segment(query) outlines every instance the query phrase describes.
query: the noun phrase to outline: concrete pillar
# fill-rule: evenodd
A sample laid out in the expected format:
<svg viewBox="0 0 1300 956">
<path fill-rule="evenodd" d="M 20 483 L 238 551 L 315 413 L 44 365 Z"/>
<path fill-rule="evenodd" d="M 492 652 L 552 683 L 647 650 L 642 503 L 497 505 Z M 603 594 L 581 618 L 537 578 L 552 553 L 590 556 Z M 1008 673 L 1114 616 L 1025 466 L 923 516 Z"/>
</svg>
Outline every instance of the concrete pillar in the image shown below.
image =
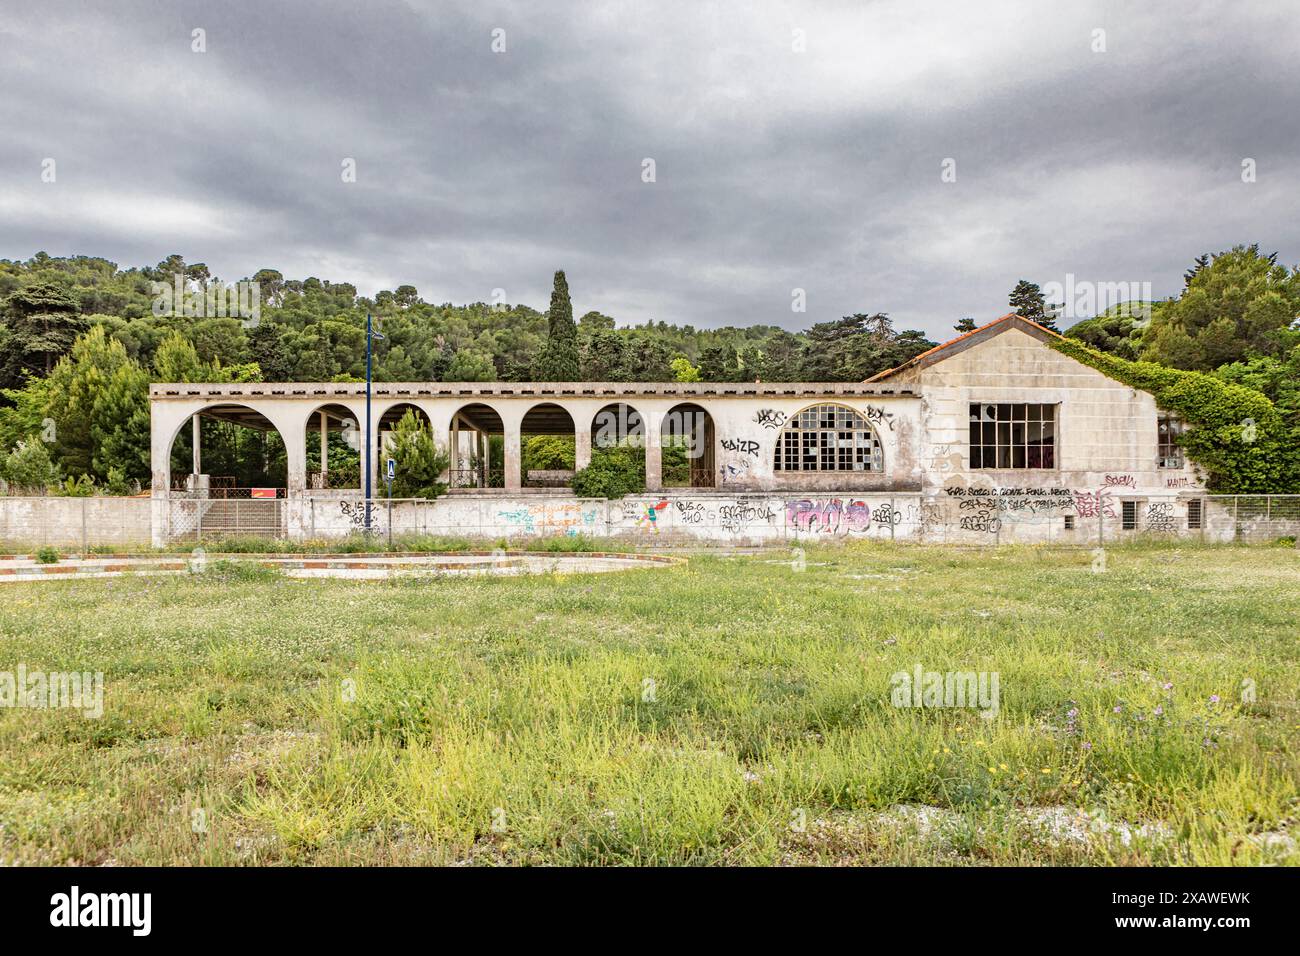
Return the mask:
<svg viewBox="0 0 1300 956">
<path fill-rule="evenodd" d="M 197 475 L 202 474 L 201 461 L 201 416 L 195 413 L 192 417 L 192 474 Z"/>
<path fill-rule="evenodd" d="M 328 487 L 327 477 L 328 473 L 328 421 L 325 413 L 323 410 L 319 413 L 320 417 L 320 469 L 322 477 L 322 487 Z"/>
<path fill-rule="evenodd" d="M 306 424 L 300 417 L 292 427 L 287 427 L 285 422 L 275 423 L 286 448 L 287 475 L 286 482 L 288 496 L 302 496 L 306 488 Z"/>
<path fill-rule="evenodd" d="M 590 428 L 584 428 L 579 425 L 575 432 L 575 470 L 581 470 L 590 464 L 592 455 L 592 445 Z"/>
<path fill-rule="evenodd" d="M 646 477 L 646 491 L 662 491 L 662 429 L 664 413 L 657 411 L 642 412 L 642 420 L 644 433 Z"/>
<path fill-rule="evenodd" d="M 521 463 L 521 438 L 520 423 L 516 421 L 505 421 L 504 426 L 504 485 L 507 490 L 518 491 L 522 486 Z"/>
<path fill-rule="evenodd" d="M 490 448 L 490 444 L 487 434 L 481 431 L 475 431 L 475 436 L 478 466 L 475 485 L 480 488 L 486 488 L 489 469 L 489 463 L 488 459 Z"/>
<path fill-rule="evenodd" d="M 435 445 L 446 453 L 448 458 L 448 470 L 439 476 L 441 480 L 450 484 L 452 471 L 457 468 L 458 423 L 455 416 L 448 425 L 441 424 L 446 420 L 444 415 L 439 414 L 437 407 L 432 408 L 422 403 L 419 407 L 427 418 Z"/>
</svg>

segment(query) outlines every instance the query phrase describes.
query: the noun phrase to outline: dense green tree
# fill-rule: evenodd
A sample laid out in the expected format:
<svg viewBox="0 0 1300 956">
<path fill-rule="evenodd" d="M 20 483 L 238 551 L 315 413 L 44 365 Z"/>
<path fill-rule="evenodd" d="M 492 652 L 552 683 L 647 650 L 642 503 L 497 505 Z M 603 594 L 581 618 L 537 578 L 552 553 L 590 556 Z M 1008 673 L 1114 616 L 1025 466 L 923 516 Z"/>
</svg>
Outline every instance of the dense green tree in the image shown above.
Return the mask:
<svg viewBox="0 0 1300 956">
<path fill-rule="evenodd" d="M 1187 286 L 1182 296 L 1156 312 L 1143 338 L 1143 358 L 1172 367 L 1193 370 L 1209 370 L 1256 356 L 1280 356 L 1285 342 L 1284 332 L 1292 327 L 1300 313 L 1300 270 L 1292 271 L 1276 263 L 1276 254 L 1262 255 L 1257 245 L 1239 246 L 1201 261 L 1188 274 Z"/>
<path fill-rule="evenodd" d="M 687 383 L 697 382 L 701 380 L 700 370 L 684 357 L 678 357 L 672 361 L 671 366 L 673 374 L 672 381 Z"/>
<path fill-rule="evenodd" d="M 801 377 L 805 381 L 861 381 L 881 371 L 898 365 L 934 346 L 922 333 L 911 330 L 884 338 L 876 330 L 880 328 L 879 316 L 859 313 L 834 321 L 814 325 L 807 334 L 809 342 Z"/>
<path fill-rule="evenodd" d="M 148 476 L 149 439 L 148 372 L 128 356 L 122 343 L 108 337 L 100 325 L 82 335 L 41 384 L 43 422 L 51 423 L 57 457 L 68 474 L 106 478 L 110 466 L 122 467 L 131 478 Z"/>
<path fill-rule="evenodd" d="M 738 356 L 734 347 L 726 343 L 706 347 L 700 354 L 698 365 L 701 380 L 708 382 L 738 382 L 743 380 Z"/>
<path fill-rule="evenodd" d="M 1111 311 L 1104 315 L 1078 322 L 1065 332 L 1066 336 L 1081 341 L 1095 349 L 1130 360 L 1137 360 L 1141 346 L 1142 328 L 1139 320 L 1132 315 Z"/>
<path fill-rule="evenodd" d="M 11 387 L 20 384 L 29 373 L 49 374 L 58 358 L 70 349 L 78 334 L 86 328 L 88 321 L 81 315 L 79 301 L 61 286 L 50 281 L 41 281 L 18 289 L 9 295 L 3 304 L 3 355 L 0 359 L 0 385 Z"/>
</svg>

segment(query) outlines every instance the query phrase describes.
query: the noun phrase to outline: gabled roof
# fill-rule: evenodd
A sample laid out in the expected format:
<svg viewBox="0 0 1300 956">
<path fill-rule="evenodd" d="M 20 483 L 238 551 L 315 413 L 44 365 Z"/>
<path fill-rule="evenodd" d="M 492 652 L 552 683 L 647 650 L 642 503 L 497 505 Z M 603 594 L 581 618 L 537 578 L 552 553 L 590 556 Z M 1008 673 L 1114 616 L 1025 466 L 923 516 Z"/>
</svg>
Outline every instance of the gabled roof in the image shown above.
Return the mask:
<svg viewBox="0 0 1300 956">
<path fill-rule="evenodd" d="M 1044 342 L 1065 338 L 1059 334 L 1012 312 L 916 356 L 899 366 L 878 373 L 865 380 L 864 383 L 873 383 L 887 379 L 905 370 L 920 370 L 1012 328 L 1016 328 Z"/>
</svg>

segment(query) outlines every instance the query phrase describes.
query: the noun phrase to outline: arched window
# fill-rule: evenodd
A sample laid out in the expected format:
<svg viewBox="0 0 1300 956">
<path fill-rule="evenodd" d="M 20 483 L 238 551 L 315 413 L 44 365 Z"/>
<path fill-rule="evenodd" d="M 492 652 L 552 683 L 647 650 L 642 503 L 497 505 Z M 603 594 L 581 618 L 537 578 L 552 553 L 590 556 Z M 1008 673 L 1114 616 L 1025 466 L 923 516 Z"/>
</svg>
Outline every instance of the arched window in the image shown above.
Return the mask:
<svg viewBox="0 0 1300 956">
<path fill-rule="evenodd" d="M 878 472 L 883 470 L 883 455 L 879 440 L 873 428 L 864 417 L 848 407 L 831 404 L 821 404 L 807 408 L 793 416 L 779 436 L 775 452 L 774 469 L 778 471 L 857 471 Z"/>
</svg>

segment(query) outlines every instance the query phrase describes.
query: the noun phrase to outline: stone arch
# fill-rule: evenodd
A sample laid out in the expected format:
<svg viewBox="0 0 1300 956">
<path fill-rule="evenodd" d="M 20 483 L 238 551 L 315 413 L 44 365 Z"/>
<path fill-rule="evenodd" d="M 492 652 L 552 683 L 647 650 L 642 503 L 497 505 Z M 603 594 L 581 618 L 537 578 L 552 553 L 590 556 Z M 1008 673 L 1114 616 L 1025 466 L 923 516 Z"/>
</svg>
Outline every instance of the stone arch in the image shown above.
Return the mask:
<svg viewBox="0 0 1300 956">
<path fill-rule="evenodd" d="M 576 464 L 577 428 L 573 415 L 564 407 L 554 402 L 544 401 L 533 405 L 526 411 L 520 422 L 520 461 L 522 484 L 526 486 L 567 486 L 572 478 Z M 545 438 L 557 439 L 550 442 L 536 441 Z"/>
<path fill-rule="evenodd" d="M 715 429 L 712 417 L 706 409 L 696 403 L 680 403 L 669 410 L 664 416 L 660 432 L 663 459 L 662 480 L 664 486 L 711 487 L 715 486 Z"/>
<path fill-rule="evenodd" d="M 277 489 L 277 495 L 289 487 L 295 468 L 292 451 L 294 447 L 281 425 L 248 404 L 230 401 L 210 403 L 196 409 L 176 424 L 167 439 L 164 470 L 168 490 L 206 491 L 209 496 L 223 497 L 253 487 Z M 259 453 L 255 445 L 241 448 L 239 437 L 227 435 L 230 426 L 264 434 Z M 181 482 L 174 478 L 173 459 L 177 452 L 189 453 L 190 470 Z M 204 420 L 218 427 L 218 436 L 202 426 Z M 190 434 L 181 439 L 188 425 Z M 256 460 L 246 460 L 255 454 Z"/>
<path fill-rule="evenodd" d="M 473 402 L 461 406 L 453 412 L 448 423 L 450 465 L 448 483 L 451 488 L 477 488 L 500 487 L 504 485 L 504 450 L 505 426 L 503 417 L 495 407 L 483 402 Z M 500 439 L 499 446 L 493 439 Z"/>
<path fill-rule="evenodd" d="M 364 433 L 361 418 L 350 406 L 338 403 L 322 403 L 309 411 L 303 426 L 306 438 L 305 447 L 307 467 L 306 483 L 308 489 L 361 489 L 361 464 L 364 458 Z"/>
</svg>

